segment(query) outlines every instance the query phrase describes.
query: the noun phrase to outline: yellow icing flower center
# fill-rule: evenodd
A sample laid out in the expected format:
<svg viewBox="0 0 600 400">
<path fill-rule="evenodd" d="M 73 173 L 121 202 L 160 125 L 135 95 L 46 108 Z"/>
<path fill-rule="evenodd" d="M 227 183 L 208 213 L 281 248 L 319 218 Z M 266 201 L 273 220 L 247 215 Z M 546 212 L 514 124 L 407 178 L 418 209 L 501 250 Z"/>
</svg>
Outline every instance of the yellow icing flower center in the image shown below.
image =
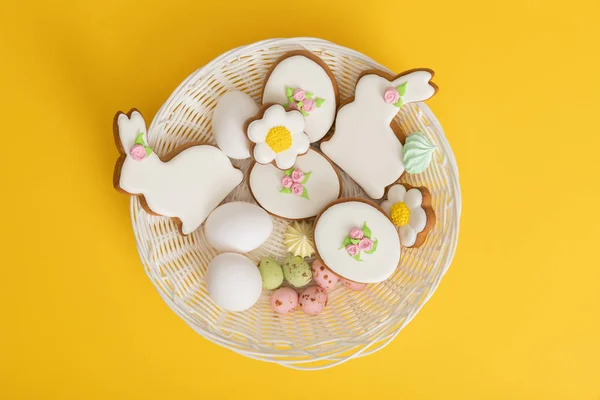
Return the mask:
<svg viewBox="0 0 600 400">
<path fill-rule="evenodd" d="M 395 204 L 391 207 L 390 214 L 391 219 L 393 223 L 397 226 L 403 226 L 409 223 L 410 215 L 410 210 L 404 202 L 400 202 Z"/>
<path fill-rule="evenodd" d="M 282 126 L 277 126 L 270 129 L 266 137 L 266 142 L 275 153 L 279 153 L 286 150 L 290 148 L 292 144 L 292 138 L 291 134 L 289 130 Z"/>
</svg>

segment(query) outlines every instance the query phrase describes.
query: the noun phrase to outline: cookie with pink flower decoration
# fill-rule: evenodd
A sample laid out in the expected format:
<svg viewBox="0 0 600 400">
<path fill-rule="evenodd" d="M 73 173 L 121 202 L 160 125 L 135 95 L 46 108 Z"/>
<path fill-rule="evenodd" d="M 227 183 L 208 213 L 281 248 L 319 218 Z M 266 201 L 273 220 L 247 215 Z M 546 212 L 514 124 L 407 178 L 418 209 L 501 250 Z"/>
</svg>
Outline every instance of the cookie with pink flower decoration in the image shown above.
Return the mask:
<svg viewBox="0 0 600 400">
<path fill-rule="evenodd" d="M 399 236 L 396 227 L 382 208 L 367 200 L 356 198 L 350 198 L 332 202 L 317 218 L 315 222 L 314 237 L 317 255 L 334 273 L 345 279 L 358 283 L 376 283 L 388 279 L 395 271 L 400 261 L 401 249 Z"/>
<path fill-rule="evenodd" d="M 306 122 L 305 131 L 309 137 L 311 142 L 319 141 L 327 134 L 333 124 L 339 100 L 339 94 L 336 80 L 332 72 L 325 62 L 309 51 L 293 51 L 285 54 L 276 61 L 268 73 L 263 92 L 262 103 L 277 103 L 282 105 L 288 110 L 298 110 L 305 118 Z"/>
<path fill-rule="evenodd" d="M 298 157 L 294 166 L 286 170 L 279 169 L 272 165 L 263 165 L 256 163 L 251 166 L 248 176 L 248 185 L 253 196 L 257 203 L 269 213 L 282 218 L 294 220 L 310 218 L 316 216 L 326 205 L 340 197 L 342 188 L 341 179 L 337 170 L 328 159 L 316 150 L 311 148 L 307 153 Z"/>
</svg>

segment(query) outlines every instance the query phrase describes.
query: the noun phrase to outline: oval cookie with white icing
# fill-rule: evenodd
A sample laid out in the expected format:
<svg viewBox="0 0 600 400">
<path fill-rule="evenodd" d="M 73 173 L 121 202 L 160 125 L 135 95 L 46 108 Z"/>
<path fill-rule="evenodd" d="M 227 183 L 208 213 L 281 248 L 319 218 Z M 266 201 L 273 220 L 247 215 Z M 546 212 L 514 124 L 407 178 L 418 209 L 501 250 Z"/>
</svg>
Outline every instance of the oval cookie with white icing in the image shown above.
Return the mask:
<svg viewBox="0 0 600 400">
<path fill-rule="evenodd" d="M 290 110 L 298 110 L 305 116 L 306 122 L 305 131 L 309 137 L 311 143 L 318 141 L 326 135 L 334 122 L 337 106 L 339 102 L 337 83 L 329 67 L 319 58 L 307 51 L 293 51 L 285 54 L 276 61 L 267 76 L 262 98 L 262 103 L 278 103 Z"/>
<path fill-rule="evenodd" d="M 376 205 L 363 199 L 342 199 L 331 204 L 320 214 L 315 222 L 314 239 L 318 255 L 331 270 L 342 277 L 355 282 L 364 283 L 374 283 L 381 282 L 387 279 L 394 273 L 400 262 L 401 249 L 399 236 L 395 226 L 382 209 Z"/>
<path fill-rule="evenodd" d="M 336 169 L 326 157 L 317 151 L 311 148 L 307 153 L 298 157 L 294 166 L 286 171 L 281 170 L 272 165 L 253 164 L 248 175 L 248 184 L 254 198 L 260 206 L 273 215 L 288 219 L 302 219 L 314 217 L 328 204 L 340 197 L 342 188 L 341 179 Z"/>
<path fill-rule="evenodd" d="M 233 159 L 246 159 L 250 157 L 250 145 L 244 129 L 246 121 L 258 112 L 259 107 L 251 96 L 239 91 L 232 91 L 224 94 L 219 100 L 213 113 L 212 124 L 213 136 L 218 147 L 229 157 Z"/>
</svg>

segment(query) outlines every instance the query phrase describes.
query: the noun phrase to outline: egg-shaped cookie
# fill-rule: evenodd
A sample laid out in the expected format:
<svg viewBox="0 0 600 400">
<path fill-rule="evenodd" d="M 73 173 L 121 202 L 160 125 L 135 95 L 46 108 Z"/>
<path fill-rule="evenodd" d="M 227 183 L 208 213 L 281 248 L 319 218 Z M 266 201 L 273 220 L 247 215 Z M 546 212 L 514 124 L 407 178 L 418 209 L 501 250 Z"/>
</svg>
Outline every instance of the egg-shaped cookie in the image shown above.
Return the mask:
<svg viewBox="0 0 600 400">
<path fill-rule="evenodd" d="M 262 98 L 263 104 L 270 103 L 278 103 L 290 110 L 298 110 L 305 116 L 306 122 L 305 132 L 309 137 L 311 142 L 319 141 L 327 134 L 335 119 L 338 101 L 338 87 L 332 72 L 324 62 L 313 54 L 307 51 L 295 51 L 284 54 L 274 65 L 268 75 L 265 85 Z"/>
<path fill-rule="evenodd" d="M 312 148 L 307 153 L 297 158 L 296 163 L 291 169 L 284 171 L 270 164 L 266 165 L 255 163 L 251 168 L 248 178 L 248 184 L 253 196 L 258 204 L 268 212 L 279 217 L 292 220 L 310 218 L 316 216 L 326 205 L 339 198 L 341 194 L 341 179 L 335 167 L 325 156 Z"/>
</svg>

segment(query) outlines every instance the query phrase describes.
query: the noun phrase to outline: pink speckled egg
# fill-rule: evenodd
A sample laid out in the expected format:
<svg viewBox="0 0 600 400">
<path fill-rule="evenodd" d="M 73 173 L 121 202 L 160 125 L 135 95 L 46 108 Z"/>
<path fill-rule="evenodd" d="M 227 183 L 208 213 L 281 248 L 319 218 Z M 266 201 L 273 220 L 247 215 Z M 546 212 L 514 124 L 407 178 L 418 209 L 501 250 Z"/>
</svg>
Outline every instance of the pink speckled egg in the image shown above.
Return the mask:
<svg viewBox="0 0 600 400">
<path fill-rule="evenodd" d="M 334 273 L 324 264 L 322 260 L 316 259 L 312 264 L 313 277 L 317 284 L 319 286 L 327 290 L 332 290 L 335 286 L 339 280 L 339 277 Z"/>
<path fill-rule="evenodd" d="M 342 284 L 349 289 L 353 290 L 354 291 L 360 291 L 365 289 L 367 285 L 368 284 L 355 282 L 342 278 L 340 278 Z"/>
<path fill-rule="evenodd" d="M 298 304 L 298 296 L 297 292 L 293 289 L 288 287 L 283 287 L 274 291 L 271 296 L 270 301 L 271 306 L 274 311 L 280 314 L 286 314 L 295 311 Z"/>
<path fill-rule="evenodd" d="M 327 304 L 328 299 L 328 295 L 326 290 L 318 286 L 309 286 L 300 293 L 299 303 L 305 313 L 309 315 L 317 315 L 322 312 Z"/>
</svg>

